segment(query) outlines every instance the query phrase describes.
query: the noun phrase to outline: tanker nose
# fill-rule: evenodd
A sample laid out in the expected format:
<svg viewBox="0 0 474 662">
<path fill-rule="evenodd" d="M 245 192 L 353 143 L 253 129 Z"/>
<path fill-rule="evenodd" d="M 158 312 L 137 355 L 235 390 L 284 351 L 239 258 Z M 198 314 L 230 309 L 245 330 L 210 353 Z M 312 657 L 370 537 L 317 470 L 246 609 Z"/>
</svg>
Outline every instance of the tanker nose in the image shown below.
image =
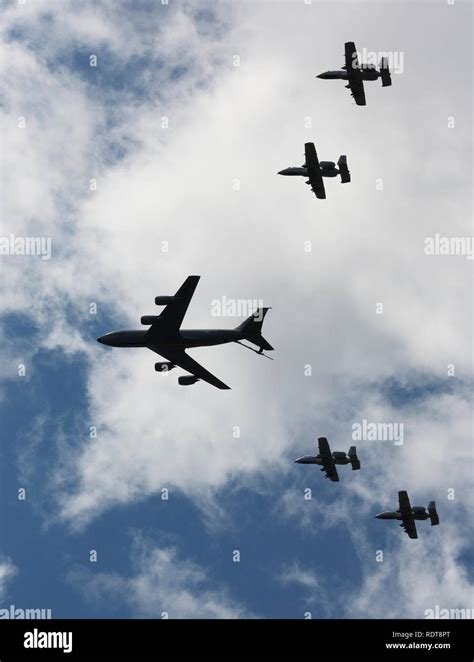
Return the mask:
<svg viewBox="0 0 474 662">
<path fill-rule="evenodd" d="M 328 78 L 328 72 L 324 72 L 320 74 L 316 76 L 316 77 L 320 79 L 324 79 Z"/>
<path fill-rule="evenodd" d="M 284 175 L 288 174 L 288 168 L 285 169 L 281 170 L 276 174 L 282 175 Z"/>
<path fill-rule="evenodd" d="M 97 338 L 97 342 L 101 343 L 102 344 L 106 345 L 108 344 L 106 335 Z"/>
<path fill-rule="evenodd" d="M 304 457 L 303 459 L 302 457 L 297 459 L 293 462 L 298 463 L 303 463 L 303 461 Z"/>
</svg>

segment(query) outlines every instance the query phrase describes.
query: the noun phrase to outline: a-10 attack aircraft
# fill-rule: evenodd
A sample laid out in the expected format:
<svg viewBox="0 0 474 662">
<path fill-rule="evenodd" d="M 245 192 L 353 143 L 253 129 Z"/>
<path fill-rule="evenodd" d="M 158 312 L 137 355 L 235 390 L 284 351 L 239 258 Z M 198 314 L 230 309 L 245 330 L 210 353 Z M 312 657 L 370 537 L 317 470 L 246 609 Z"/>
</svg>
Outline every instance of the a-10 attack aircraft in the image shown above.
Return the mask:
<svg viewBox="0 0 474 662">
<path fill-rule="evenodd" d="M 341 179 L 341 183 L 347 183 L 351 181 L 350 173 L 347 164 L 347 159 L 345 155 L 341 155 L 337 163 L 339 169 L 335 167 L 335 163 L 331 161 L 319 161 L 316 151 L 314 143 L 305 143 L 305 163 L 300 167 L 289 167 L 278 172 L 279 175 L 292 176 L 300 176 L 309 178 L 306 184 L 311 185 L 312 190 L 318 199 L 326 199 L 325 186 L 324 188 L 323 177 L 335 177 L 340 175 Z"/>
<path fill-rule="evenodd" d="M 410 503 L 408 495 L 406 491 L 399 491 L 399 509 L 396 511 L 390 511 L 382 512 L 374 517 L 378 519 L 387 519 L 402 520 L 400 526 L 404 529 L 410 538 L 414 539 L 418 538 L 415 520 L 425 520 L 429 518 L 432 526 L 439 524 L 439 518 L 436 509 L 435 501 L 431 501 L 427 508 L 419 506 L 412 507 Z"/>
<path fill-rule="evenodd" d="M 325 79 L 342 79 L 348 82 L 346 88 L 350 89 L 353 97 L 357 105 L 362 106 L 366 106 L 366 101 L 363 81 L 373 81 L 380 78 L 383 87 L 392 85 L 387 58 L 382 57 L 379 64 L 380 70 L 379 72 L 374 65 L 365 64 L 359 64 L 357 52 L 354 42 L 345 42 L 345 64 L 341 70 L 329 71 L 319 74 L 316 78 Z"/>
<path fill-rule="evenodd" d="M 325 472 L 327 478 L 334 482 L 339 482 L 339 478 L 336 465 L 342 465 L 351 464 L 353 470 L 359 470 L 361 465 L 357 455 L 355 446 L 351 447 L 347 455 L 345 452 L 331 452 L 327 438 L 322 437 L 318 438 L 319 454 L 316 456 L 304 456 L 295 460 L 296 463 L 303 464 L 315 464 L 321 466 L 321 471 Z"/>
<path fill-rule="evenodd" d="M 234 329 L 181 330 L 180 327 L 200 277 L 192 274 L 185 281 L 174 296 L 157 296 L 154 304 L 165 307 L 161 315 L 141 316 L 141 324 L 150 326 L 148 330 L 126 330 L 108 333 L 98 338 L 98 342 L 115 347 L 145 347 L 166 358 L 167 362 L 155 363 L 155 371 L 166 371 L 178 366 L 192 374 L 178 377 L 179 385 L 190 385 L 202 380 L 220 389 L 230 388 L 195 361 L 185 352 L 186 348 L 217 345 L 226 343 L 235 342 L 265 357 L 262 350 L 274 350 L 261 334 L 263 321 L 269 308 L 260 308 L 251 316 Z M 258 351 L 241 342 L 246 340 L 259 347 Z"/>
</svg>

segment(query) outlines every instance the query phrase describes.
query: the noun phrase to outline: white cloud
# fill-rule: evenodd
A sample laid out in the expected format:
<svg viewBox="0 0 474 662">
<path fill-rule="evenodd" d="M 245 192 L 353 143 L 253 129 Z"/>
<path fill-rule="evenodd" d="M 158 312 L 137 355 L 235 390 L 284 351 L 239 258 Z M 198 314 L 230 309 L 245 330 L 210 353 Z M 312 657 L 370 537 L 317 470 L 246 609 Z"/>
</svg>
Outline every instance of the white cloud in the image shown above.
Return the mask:
<svg viewBox="0 0 474 662">
<path fill-rule="evenodd" d="M 436 610 L 436 605 L 444 609 L 473 609 L 474 583 L 470 580 L 466 567 L 460 562 L 459 555 L 469 550 L 469 542 L 465 540 L 461 543 L 463 536 L 459 535 L 458 524 L 444 520 L 442 530 L 434 531 L 430 537 L 427 531 L 416 541 L 417 545 L 414 549 L 412 540 L 404 538 L 400 544 L 395 538 L 396 531 L 389 539 L 389 544 L 384 550 L 384 561 L 377 563 L 375 559 L 375 551 L 371 549 L 370 560 L 366 558 L 363 564 L 364 575 L 361 587 L 344 596 L 346 611 L 345 615 L 350 618 L 370 618 L 376 614 L 380 618 L 427 618 L 427 610 Z"/>
<path fill-rule="evenodd" d="M 280 582 L 284 584 L 291 583 L 297 584 L 307 589 L 317 589 L 319 585 L 319 580 L 313 571 L 301 568 L 296 562 L 294 564 L 283 569 L 279 577 Z"/>
<path fill-rule="evenodd" d="M 361 563 L 362 574 L 360 582 L 355 585 L 334 584 L 326 575 L 322 576 L 312 570 L 301 568 L 296 564 L 291 568 L 283 568 L 279 580 L 301 586 L 304 603 L 310 606 L 316 604 L 324 609 L 325 615 L 330 618 L 428 618 L 438 608 L 452 610 L 463 609 L 468 614 L 472 613 L 473 605 L 474 585 L 460 556 L 469 550 L 469 537 L 459 536 L 459 524 L 443 520 L 443 530 L 424 531 L 423 523 L 419 523 L 419 539 L 415 541 L 409 539 L 397 528 L 387 536 L 384 543 L 376 544 L 370 543 L 365 529 L 360 529 L 353 524 L 351 532 L 355 551 Z"/>
<path fill-rule="evenodd" d="M 68 580 L 81 591 L 87 599 L 100 605 L 106 598 L 107 608 L 119 601 L 128 605 L 133 616 L 147 618 L 235 618 L 253 617 L 251 613 L 229 597 L 225 590 L 217 586 L 209 578 L 206 570 L 198 564 L 182 558 L 175 547 L 157 547 L 137 533 L 132 548 L 131 560 L 134 572 L 127 577 L 114 573 L 101 572 L 93 573 L 80 569 L 69 572 Z"/>
<path fill-rule="evenodd" d="M 18 572 L 17 568 L 9 558 L 5 557 L 0 557 L 0 600 L 4 600 L 6 598 L 8 589 L 7 590 L 7 585 L 11 580 Z"/>
</svg>

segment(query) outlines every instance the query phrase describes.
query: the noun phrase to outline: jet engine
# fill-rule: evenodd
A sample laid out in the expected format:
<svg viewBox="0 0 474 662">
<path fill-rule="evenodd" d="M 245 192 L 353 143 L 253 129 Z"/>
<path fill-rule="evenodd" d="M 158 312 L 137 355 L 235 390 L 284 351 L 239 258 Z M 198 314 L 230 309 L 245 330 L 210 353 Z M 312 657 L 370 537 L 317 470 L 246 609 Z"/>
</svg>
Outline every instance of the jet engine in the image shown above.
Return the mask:
<svg viewBox="0 0 474 662">
<path fill-rule="evenodd" d="M 425 508 L 421 506 L 416 506 L 412 507 L 412 512 L 418 514 L 425 514 L 426 512 Z"/>
<path fill-rule="evenodd" d="M 158 362 L 156 363 L 155 364 L 155 370 L 158 372 L 166 372 L 172 370 L 176 365 L 170 362 Z"/>
<path fill-rule="evenodd" d="M 336 451 L 332 453 L 333 458 L 336 459 L 344 459 L 346 458 L 346 454 L 347 453 L 343 452 Z"/>
<path fill-rule="evenodd" d="M 183 376 L 178 377 L 178 383 L 181 385 L 191 385 L 196 383 L 199 379 L 199 378 L 193 375 L 187 375 Z"/>
<path fill-rule="evenodd" d="M 174 300 L 174 296 L 159 296 L 155 297 L 155 304 L 159 306 L 165 306 L 169 304 Z"/>
<path fill-rule="evenodd" d="M 330 170 L 335 168 L 335 162 L 329 161 L 321 161 L 320 164 L 321 168 L 324 169 Z"/>
<path fill-rule="evenodd" d="M 152 315 L 150 316 L 142 316 L 140 319 L 140 323 L 143 325 L 152 325 L 153 323 L 157 318 L 157 316 Z"/>
</svg>

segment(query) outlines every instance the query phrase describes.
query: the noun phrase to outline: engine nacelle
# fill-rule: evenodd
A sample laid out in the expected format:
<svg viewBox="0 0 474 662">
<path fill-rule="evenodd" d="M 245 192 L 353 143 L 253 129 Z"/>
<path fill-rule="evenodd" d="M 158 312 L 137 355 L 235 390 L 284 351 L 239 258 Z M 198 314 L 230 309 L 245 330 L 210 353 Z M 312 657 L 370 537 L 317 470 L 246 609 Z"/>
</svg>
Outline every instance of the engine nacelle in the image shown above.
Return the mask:
<svg viewBox="0 0 474 662">
<path fill-rule="evenodd" d="M 157 318 L 158 317 L 153 315 L 151 316 L 142 316 L 140 319 L 140 323 L 143 325 L 152 325 Z"/>
<path fill-rule="evenodd" d="M 159 362 L 155 363 L 155 370 L 158 372 L 167 372 L 171 370 L 175 367 L 176 367 L 174 363 L 168 362 Z"/>
<path fill-rule="evenodd" d="M 320 166 L 323 170 L 324 169 L 330 170 L 335 168 L 335 162 L 329 161 L 320 161 Z"/>
<path fill-rule="evenodd" d="M 158 296 L 156 297 L 155 298 L 155 304 L 159 306 L 164 306 L 169 304 L 173 301 L 174 297 L 172 296 Z"/>
<path fill-rule="evenodd" d="M 341 452 L 335 451 L 337 452 L 333 452 L 332 455 L 334 459 L 344 459 L 346 458 L 346 454 L 345 452 Z"/>
<path fill-rule="evenodd" d="M 420 506 L 416 506 L 412 507 L 412 512 L 414 513 L 421 514 L 426 512 L 424 507 Z"/>
<path fill-rule="evenodd" d="M 199 378 L 193 375 L 187 375 L 183 376 L 178 377 L 178 383 L 181 385 L 191 385 L 196 383 L 199 379 Z"/>
</svg>

